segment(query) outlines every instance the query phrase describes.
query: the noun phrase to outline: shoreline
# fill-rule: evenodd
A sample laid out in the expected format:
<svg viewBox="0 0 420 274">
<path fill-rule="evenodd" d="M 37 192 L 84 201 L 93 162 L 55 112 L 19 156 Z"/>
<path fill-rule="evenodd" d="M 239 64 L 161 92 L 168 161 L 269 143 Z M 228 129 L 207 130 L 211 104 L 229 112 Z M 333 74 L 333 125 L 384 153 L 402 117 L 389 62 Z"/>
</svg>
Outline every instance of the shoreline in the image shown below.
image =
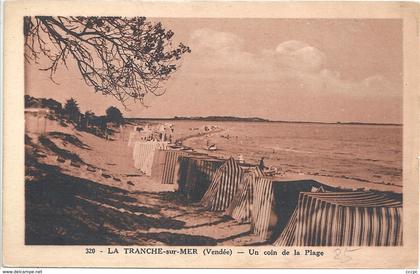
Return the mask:
<svg viewBox="0 0 420 274">
<path fill-rule="evenodd" d="M 55 121 L 48 130 L 46 136 L 37 141 L 38 135 L 28 132 L 25 141 L 26 168 L 25 177 L 25 187 L 29 194 L 25 209 L 32 211 L 27 222 L 26 244 L 89 244 L 93 236 L 100 244 L 139 245 L 191 245 L 240 246 L 270 244 L 272 243 L 251 233 L 251 223 L 240 223 L 220 212 L 206 211 L 204 207 L 198 203 L 187 203 L 184 195 L 177 191 L 177 184 L 159 184 L 154 177 L 146 176 L 133 166 L 132 149 L 127 144 L 127 132 L 120 132 L 110 141 L 87 132 L 79 131 L 71 125 L 64 127 Z M 360 188 L 401 193 L 402 187 L 357 182 L 346 179 L 285 172 L 280 176 L 274 177 L 280 181 L 313 180 L 327 185 L 340 187 L 344 190 L 352 188 Z M 63 217 L 51 223 L 42 222 L 42 217 L 46 214 L 52 214 Z M 203 139 L 205 135 L 187 136 L 187 140 Z M 215 136 L 221 135 L 215 130 L 205 134 Z M 223 151 L 227 157 L 236 155 Z M 200 150 L 195 144 L 191 148 Z M 60 231 L 52 229 L 58 226 Z M 191 133 L 188 129 L 184 132 Z"/>
<path fill-rule="evenodd" d="M 403 186 L 398 184 L 376 182 L 367 180 L 366 179 L 352 178 L 345 175 L 340 175 L 314 174 L 311 172 L 296 172 L 286 171 L 273 176 L 283 178 L 289 178 L 292 180 L 314 180 L 335 187 L 349 188 L 354 190 L 358 189 L 389 192 L 393 192 L 399 194 L 403 193 Z M 188 145 L 184 145 L 186 148 L 191 149 L 199 153 L 204 153 L 213 156 L 222 157 L 220 158 L 227 159 L 235 156 L 228 153 L 222 153 L 222 154 L 207 150 L 201 147 L 192 145 L 192 143 L 188 143 Z M 204 137 L 209 137 L 214 134 L 226 131 L 226 129 L 214 132 L 209 132 L 205 134 L 197 134 L 183 137 L 183 141 L 188 141 L 192 139 L 204 139 Z M 281 167 L 277 166 L 272 167 L 279 168 L 281 171 Z M 253 165 L 254 163 L 244 162 Z"/>
<path fill-rule="evenodd" d="M 123 118 L 130 123 L 143 122 L 169 121 L 178 122 L 189 122 L 187 121 L 196 122 L 220 122 L 222 123 L 227 122 L 250 123 L 263 123 L 286 124 L 304 124 L 312 125 L 310 124 L 319 125 L 327 125 L 350 126 L 377 126 L 398 127 L 402 127 L 404 124 L 396 123 L 386 123 L 352 122 L 331 122 L 309 121 L 290 121 L 274 120 L 270 120 L 259 118 L 256 120 L 248 118 L 242 118 L 238 117 L 238 119 L 217 119 L 195 118 Z"/>
</svg>

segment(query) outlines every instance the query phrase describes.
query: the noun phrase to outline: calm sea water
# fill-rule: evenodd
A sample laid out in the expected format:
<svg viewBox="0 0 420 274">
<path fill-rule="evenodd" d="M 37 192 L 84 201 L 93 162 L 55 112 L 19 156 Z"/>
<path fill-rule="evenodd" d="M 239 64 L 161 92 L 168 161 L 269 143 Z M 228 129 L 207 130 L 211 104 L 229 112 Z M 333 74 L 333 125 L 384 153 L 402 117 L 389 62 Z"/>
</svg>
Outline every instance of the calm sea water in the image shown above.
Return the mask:
<svg viewBox="0 0 420 274">
<path fill-rule="evenodd" d="M 195 148 L 204 148 L 208 142 L 216 144 L 220 150 L 213 153 L 219 156 L 232 156 L 236 158 L 242 153 L 246 161 L 255 163 L 262 157 L 266 158 L 265 163 L 279 168 L 284 171 L 296 172 L 354 179 L 355 180 L 389 184 L 402 185 L 402 126 L 361 125 L 339 125 L 317 124 L 285 123 L 218 122 L 194 121 L 174 121 L 177 137 L 193 134 L 198 131 L 189 129 L 206 125 L 217 125 L 225 131 L 205 137 L 187 139 L 184 143 Z"/>
</svg>

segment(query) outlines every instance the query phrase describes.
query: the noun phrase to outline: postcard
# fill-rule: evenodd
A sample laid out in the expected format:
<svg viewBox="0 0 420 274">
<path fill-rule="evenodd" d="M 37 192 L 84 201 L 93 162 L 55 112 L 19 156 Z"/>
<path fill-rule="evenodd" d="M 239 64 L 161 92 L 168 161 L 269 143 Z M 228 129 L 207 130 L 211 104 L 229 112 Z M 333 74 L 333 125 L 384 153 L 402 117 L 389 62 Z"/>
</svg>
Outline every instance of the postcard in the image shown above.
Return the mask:
<svg viewBox="0 0 420 274">
<path fill-rule="evenodd" d="M 4 132 L 3 213 L 4 265 L 15 267 L 295 268 L 414 268 L 418 267 L 419 131 L 419 5 L 406 2 L 255 2 L 11 1 L 5 3 L 4 34 Z"/>
</svg>

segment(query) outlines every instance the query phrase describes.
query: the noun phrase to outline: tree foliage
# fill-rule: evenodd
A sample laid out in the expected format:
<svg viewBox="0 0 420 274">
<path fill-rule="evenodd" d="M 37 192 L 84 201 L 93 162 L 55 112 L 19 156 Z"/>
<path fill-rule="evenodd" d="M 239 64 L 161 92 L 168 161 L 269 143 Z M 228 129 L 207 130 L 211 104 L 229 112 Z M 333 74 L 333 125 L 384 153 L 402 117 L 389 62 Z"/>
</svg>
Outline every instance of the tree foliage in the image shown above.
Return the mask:
<svg viewBox="0 0 420 274">
<path fill-rule="evenodd" d="M 33 108 L 31 107 L 38 108 L 47 108 L 53 110 L 57 113 L 61 113 L 62 109 L 62 104 L 59 102 L 53 99 L 49 98 L 36 98 L 29 95 L 25 95 L 25 108 Z"/>
<path fill-rule="evenodd" d="M 123 116 L 121 112 L 117 107 L 112 106 L 108 108 L 107 107 L 106 114 L 108 121 L 118 123 L 116 124 L 120 124 L 124 122 Z"/>
<path fill-rule="evenodd" d="M 88 118 L 90 118 L 95 117 L 95 113 L 91 110 L 87 110 L 84 115 Z"/>
<path fill-rule="evenodd" d="M 166 81 L 176 69 L 183 54 L 190 52 L 189 47 L 181 43 L 176 46 L 172 45 L 173 32 L 164 28 L 161 23 L 151 23 L 144 17 L 127 18 L 123 17 L 67 17 L 37 16 L 24 18 L 25 52 L 25 60 L 38 62 L 42 55 L 49 60 L 49 66 L 42 70 L 49 71 L 51 80 L 59 65 L 63 64 L 67 67 L 68 59 L 74 60 L 86 84 L 93 87 L 95 91 L 107 95 L 112 95 L 125 106 L 128 99 L 143 102 L 144 96 L 149 93 L 156 95 L 162 95 L 165 91 L 162 87 L 162 81 Z"/>
<path fill-rule="evenodd" d="M 74 98 L 71 98 L 67 100 L 66 101 L 64 108 L 65 113 L 69 115 L 70 120 L 77 122 L 76 121 L 80 114 L 80 109 L 77 102 Z"/>
</svg>

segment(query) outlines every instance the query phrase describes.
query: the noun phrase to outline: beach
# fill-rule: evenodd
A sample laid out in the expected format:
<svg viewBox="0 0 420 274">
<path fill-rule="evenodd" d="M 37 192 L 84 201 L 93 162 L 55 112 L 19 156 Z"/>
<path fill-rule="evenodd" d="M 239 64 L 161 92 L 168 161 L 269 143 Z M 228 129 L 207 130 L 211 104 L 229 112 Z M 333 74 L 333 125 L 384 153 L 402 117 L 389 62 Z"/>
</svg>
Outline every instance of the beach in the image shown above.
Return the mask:
<svg viewBox="0 0 420 274">
<path fill-rule="evenodd" d="M 49 120 L 43 136 L 27 132 L 26 139 L 27 228 L 27 242 L 31 244 L 87 244 L 91 242 L 98 244 L 180 245 L 256 245 L 266 243 L 250 232 L 250 223 L 239 223 L 220 212 L 207 211 L 198 203 L 190 203 L 179 193 L 175 184 L 161 184 L 134 167 L 132 147 L 128 146 L 128 137 L 134 126 L 145 122 L 124 125 L 123 131 L 118 131 L 108 140 L 77 129 L 71 124 L 64 127 L 57 122 Z M 315 180 L 324 184 L 345 189 L 379 190 L 401 193 L 401 151 L 397 150 L 402 128 L 387 126 L 367 126 L 253 123 L 193 121 L 172 121 L 175 127 L 174 138 L 183 140 L 183 145 L 197 152 L 205 153 L 223 159 L 236 158 L 241 154 L 247 164 L 256 164 L 261 157 L 265 157 L 265 165 L 278 168 L 280 180 Z M 208 143 L 216 144 L 217 150 L 208 152 L 205 148 Z M 61 216 L 44 222 L 42 216 Z M 215 130 L 203 131 L 205 125 L 213 125 Z"/>
<path fill-rule="evenodd" d="M 177 137 L 185 136 L 195 131 L 190 128 L 201 128 L 205 125 L 215 125 L 223 131 L 186 139 L 183 144 L 198 151 L 222 158 L 234 157 L 236 160 L 241 154 L 245 161 L 256 165 L 263 156 L 266 166 L 276 168 L 282 173 L 318 176 L 340 179 L 364 187 L 363 183 L 385 185 L 402 186 L 402 126 L 390 125 L 349 125 L 305 123 L 246 122 L 175 121 L 174 121 L 176 128 Z M 216 144 L 218 151 L 209 151 L 205 149 L 207 143 Z"/>
<path fill-rule="evenodd" d="M 132 155 L 132 147 L 127 146 L 127 138 L 117 133 L 114 140 L 106 140 L 86 132 L 76 130 L 72 125 L 64 127 L 55 121 L 49 121 L 46 134 L 43 138 L 36 134 L 26 133 L 26 166 L 25 178 L 26 188 L 26 223 L 26 244 L 61 244 L 65 245 L 84 244 L 189 245 L 244 245 L 261 244 L 262 240 L 251 234 L 249 224 L 239 224 L 221 212 L 208 212 L 197 203 L 188 203 L 183 196 L 176 194 L 176 185 L 164 185 L 154 181 L 134 167 Z"/>
</svg>

